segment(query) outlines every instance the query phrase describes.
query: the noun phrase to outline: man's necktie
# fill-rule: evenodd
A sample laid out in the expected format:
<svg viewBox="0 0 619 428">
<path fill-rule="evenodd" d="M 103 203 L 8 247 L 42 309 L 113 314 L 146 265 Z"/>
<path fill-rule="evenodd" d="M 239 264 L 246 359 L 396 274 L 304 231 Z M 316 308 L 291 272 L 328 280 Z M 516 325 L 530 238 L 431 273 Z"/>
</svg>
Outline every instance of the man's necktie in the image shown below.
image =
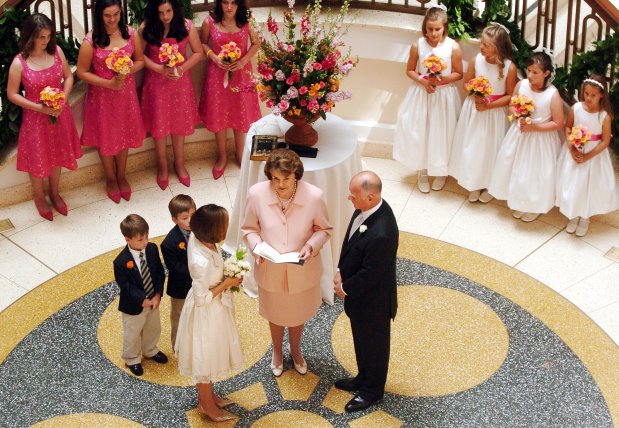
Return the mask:
<svg viewBox="0 0 619 428">
<path fill-rule="evenodd" d="M 154 295 L 154 288 L 149 268 L 146 261 L 144 255 L 143 251 L 139 253 L 140 265 L 140 272 L 142 277 L 144 289 L 146 296 L 146 298 L 151 299 Z"/>
<path fill-rule="evenodd" d="M 350 240 L 351 238 L 363 222 L 365 220 L 361 212 L 354 220 L 350 230 L 348 239 Z"/>
</svg>

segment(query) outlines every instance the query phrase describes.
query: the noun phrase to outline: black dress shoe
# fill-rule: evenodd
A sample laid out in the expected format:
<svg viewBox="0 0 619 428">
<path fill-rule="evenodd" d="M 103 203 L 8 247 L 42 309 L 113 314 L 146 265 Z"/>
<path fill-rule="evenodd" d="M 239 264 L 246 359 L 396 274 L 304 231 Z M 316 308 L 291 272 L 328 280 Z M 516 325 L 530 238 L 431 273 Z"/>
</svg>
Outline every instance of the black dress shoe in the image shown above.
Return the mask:
<svg viewBox="0 0 619 428">
<path fill-rule="evenodd" d="M 351 392 L 355 392 L 359 390 L 360 386 L 357 382 L 355 378 L 343 378 L 345 379 L 340 379 L 335 382 L 334 385 L 338 389 Z"/>
<path fill-rule="evenodd" d="M 345 406 L 345 412 L 351 412 L 360 411 L 365 409 L 371 406 L 379 401 L 379 399 L 372 400 L 368 399 L 365 399 L 357 393 L 354 398 L 349 401 Z"/>
<path fill-rule="evenodd" d="M 139 363 L 137 364 L 129 365 L 125 364 L 125 366 L 129 368 L 132 373 L 136 376 L 140 376 L 143 375 L 144 372 L 141 363 Z"/>
<path fill-rule="evenodd" d="M 168 358 L 163 352 L 159 351 L 159 352 L 151 357 L 146 357 L 149 359 L 151 359 L 158 363 L 163 364 L 164 364 L 168 362 Z"/>
</svg>

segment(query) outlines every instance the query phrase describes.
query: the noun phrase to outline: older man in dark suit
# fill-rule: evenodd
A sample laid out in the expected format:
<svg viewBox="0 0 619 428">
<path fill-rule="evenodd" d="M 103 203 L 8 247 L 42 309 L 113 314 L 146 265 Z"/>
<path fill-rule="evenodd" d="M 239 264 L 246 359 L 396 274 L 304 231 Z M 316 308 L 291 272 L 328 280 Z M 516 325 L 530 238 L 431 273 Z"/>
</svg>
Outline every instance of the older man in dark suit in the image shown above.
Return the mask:
<svg viewBox="0 0 619 428">
<path fill-rule="evenodd" d="M 343 244 L 337 272 L 334 278 L 334 290 L 339 297 L 344 299 L 344 309 L 350 320 L 358 369 L 357 377 L 337 380 L 334 385 L 339 389 L 355 392 L 355 397 L 346 404 L 345 411 L 352 412 L 365 409 L 382 399 L 387 376 L 390 347 L 390 324 L 397 311 L 396 258 L 398 243 L 398 229 L 395 217 L 389 205 L 381 197 L 382 184 L 380 178 L 372 171 L 363 171 L 352 178 L 349 187 L 349 199 L 355 207 Z"/>
</svg>

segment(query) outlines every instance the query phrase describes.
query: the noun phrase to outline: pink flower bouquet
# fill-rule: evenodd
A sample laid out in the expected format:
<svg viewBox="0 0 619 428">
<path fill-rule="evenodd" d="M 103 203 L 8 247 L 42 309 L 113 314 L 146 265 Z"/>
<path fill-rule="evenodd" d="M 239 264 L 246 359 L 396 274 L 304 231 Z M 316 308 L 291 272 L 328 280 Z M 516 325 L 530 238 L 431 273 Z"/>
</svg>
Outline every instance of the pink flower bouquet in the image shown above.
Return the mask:
<svg viewBox="0 0 619 428">
<path fill-rule="evenodd" d="M 241 51 L 235 42 L 231 41 L 222 46 L 218 56 L 223 62 L 230 64 L 240 59 L 241 55 Z M 228 71 L 225 76 L 223 84 L 224 88 L 228 88 L 229 81 L 232 81 L 232 71 Z"/>
<path fill-rule="evenodd" d="M 105 61 L 107 68 L 113 71 L 117 75 L 121 75 L 125 76 L 130 73 L 130 69 L 133 65 L 131 58 L 124 49 L 117 48 L 113 48 L 108 56 Z"/>
<path fill-rule="evenodd" d="M 526 118 L 526 123 L 532 123 L 530 116 L 535 109 L 535 102 L 531 98 L 527 96 L 522 94 L 518 94 L 511 97 L 510 102 L 510 106 L 514 107 L 515 113 L 508 116 L 510 122 L 521 117 Z"/>
<path fill-rule="evenodd" d="M 572 127 L 571 132 L 569 136 L 569 143 L 575 147 L 576 149 L 582 153 L 584 153 L 584 147 L 587 142 L 591 141 L 592 134 L 589 132 L 587 127 L 581 125 L 577 125 Z"/>
<path fill-rule="evenodd" d="M 466 85 L 466 88 L 470 95 L 478 96 L 482 98 L 485 98 L 489 96 L 493 93 L 493 89 L 490 83 L 489 79 L 482 75 L 480 75 L 468 81 Z"/>
<path fill-rule="evenodd" d="M 53 108 L 54 110 L 58 110 L 62 109 L 65 104 L 65 93 L 60 89 L 47 86 L 40 92 L 40 99 L 43 105 Z M 49 122 L 53 124 L 57 123 L 57 117 L 53 116 L 49 116 Z"/>
<path fill-rule="evenodd" d="M 178 51 L 178 45 L 176 44 L 163 43 L 159 49 L 158 57 L 160 62 L 168 67 L 175 67 L 174 74 L 178 76 L 175 66 L 182 64 L 185 60 L 184 56 Z"/>
</svg>

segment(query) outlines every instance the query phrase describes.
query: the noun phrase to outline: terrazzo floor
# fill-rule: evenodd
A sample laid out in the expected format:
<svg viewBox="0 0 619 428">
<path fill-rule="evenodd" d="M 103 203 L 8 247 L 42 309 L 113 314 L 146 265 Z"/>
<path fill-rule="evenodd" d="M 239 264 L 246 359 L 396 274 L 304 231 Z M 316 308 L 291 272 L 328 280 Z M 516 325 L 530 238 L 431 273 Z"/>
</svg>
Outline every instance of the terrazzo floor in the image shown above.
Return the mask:
<svg viewBox="0 0 619 428">
<path fill-rule="evenodd" d="M 619 216 L 615 213 L 594 218 L 588 235 L 580 239 L 564 232 L 566 221 L 556 210 L 529 225 L 514 220 L 504 203 L 471 204 L 466 201 L 466 192 L 450 180 L 444 191 L 423 195 L 415 187 L 415 177 L 392 160 L 364 158 L 364 166 L 380 174 L 384 184 L 383 195 L 395 211 L 401 231 L 398 272 L 400 311 L 394 323 L 391 364 L 386 397 L 379 405 L 359 414 L 345 414 L 342 407 L 351 396 L 331 387 L 334 380 L 355 369 L 350 332 L 340 304 L 322 307 L 317 317 L 308 324 L 304 351 L 311 372 L 303 378 L 295 373 L 288 358 L 285 375 L 275 381 L 268 368 L 270 356 L 267 326 L 255 314 L 255 300 L 236 295 L 241 334 L 249 368 L 216 386 L 239 404 L 230 409 L 240 417 L 227 426 L 459 426 L 558 426 L 607 427 L 619 422 L 619 307 L 618 264 L 603 255 L 619 242 Z M 207 426 L 195 411 L 195 389 L 175 372 L 173 358 L 165 369 L 146 365 L 144 379 L 135 378 L 119 367 L 118 340 L 105 338 L 114 332 L 116 288 L 108 265 L 124 242 L 118 230 L 118 222 L 129 212 L 141 213 L 149 221 L 152 238 L 166 234 L 171 226 L 166 204 L 175 193 L 190 193 L 199 206 L 210 201 L 231 208 L 238 183 L 238 168 L 230 167 L 222 180 L 210 179 L 211 160 L 189 163 L 193 183 L 188 190 L 173 179 L 170 188 L 162 192 L 154 182 L 154 171 L 143 171 L 130 177 L 134 193 L 131 202 L 117 205 L 106 199 L 102 186 L 94 185 L 63 193 L 71 211 L 68 217 L 56 216 L 53 222 L 40 221 L 31 201 L 0 210 L 0 218 L 10 218 L 16 228 L 1 234 L 0 240 L 0 426 L 179 426 Z M 168 336 L 162 334 L 161 345 L 171 355 Z"/>
</svg>

